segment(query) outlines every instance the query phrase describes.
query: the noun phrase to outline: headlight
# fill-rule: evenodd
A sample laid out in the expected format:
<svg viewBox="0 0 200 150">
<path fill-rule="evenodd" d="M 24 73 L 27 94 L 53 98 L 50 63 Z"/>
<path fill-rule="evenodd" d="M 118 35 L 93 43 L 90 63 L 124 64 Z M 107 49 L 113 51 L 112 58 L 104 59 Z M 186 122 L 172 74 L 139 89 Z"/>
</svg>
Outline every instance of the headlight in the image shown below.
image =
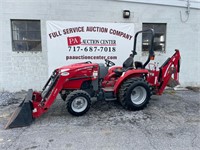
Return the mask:
<svg viewBox="0 0 200 150">
<path fill-rule="evenodd" d="M 71 69 L 62 69 L 60 72 L 61 76 L 68 76 L 69 74 L 69 72 L 66 72 L 70 70 Z"/>
<path fill-rule="evenodd" d="M 61 75 L 62 76 L 68 76 L 69 74 L 69 72 L 65 71 L 66 72 L 62 72 Z"/>
</svg>

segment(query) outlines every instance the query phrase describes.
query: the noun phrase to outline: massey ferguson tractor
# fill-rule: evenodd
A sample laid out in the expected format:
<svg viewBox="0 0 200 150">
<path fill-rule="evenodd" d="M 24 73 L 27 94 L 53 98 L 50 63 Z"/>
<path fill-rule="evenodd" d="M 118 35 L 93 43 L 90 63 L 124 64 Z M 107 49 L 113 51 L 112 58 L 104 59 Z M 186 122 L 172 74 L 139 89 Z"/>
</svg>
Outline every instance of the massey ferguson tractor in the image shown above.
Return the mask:
<svg viewBox="0 0 200 150">
<path fill-rule="evenodd" d="M 49 109 L 55 100 L 58 94 L 60 93 L 61 97 L 66 103 L 66 107 L 69 113 L 76 116 L 80 116 L 86 113 L 90 109 L 91 103 L 91 98 L 95 97 L 99 100 L 118 100 L 125 109 L 130 110 L 140 110 L 146 107 L 152 95 L 161 95 L 168 84 L 172 82 L 175 86 L 179 83 L 178 76 L 180 69 L 180 55 L 179 50 L 175 50 L 175 52 L 171 58 L 168 58 L 160 68 L 153 67 L 149 67 L 149 62 L 154 59 L 154 50 L 153 46 L 154 40 L 154 30 L 152 29 L 137 32 L 134 37 L 134 45 L 133 50 L 130 55 L 121 66 L 115 66 L 114 62 L 106 59 L 105 63 L 93 63 L 89 61 L 65 66 L 55 69 L 43 88 L 41 92 L 34 91 L 30 89 L 22 103 L 18 107 L 11 117 L 5 128 L 10 128 L 26 126 L 30 125 L 34 119 L 39 117 Z M 136 52 L 137 35 L 144 32 L 151 34 L 151 43 L 149 49 L 149 55 L 147 61 L 144 63 L 138 61 L 134 61 L 134 57 L 137 53 Z"/>
</svg>

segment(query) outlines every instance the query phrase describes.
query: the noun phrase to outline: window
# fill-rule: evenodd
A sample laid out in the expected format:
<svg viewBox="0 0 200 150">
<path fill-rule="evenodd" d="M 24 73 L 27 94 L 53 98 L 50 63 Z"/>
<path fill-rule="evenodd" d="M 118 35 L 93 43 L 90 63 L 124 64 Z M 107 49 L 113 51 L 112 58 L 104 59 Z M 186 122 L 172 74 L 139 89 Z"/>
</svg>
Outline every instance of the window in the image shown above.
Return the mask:
<svg viewBox="0 0 200 150">
<path fill-rule="evenodd" d="M 40 21 L 38 20 L 11 20 L 12 39 L 13 52 L 14 51 L 41 51 L 41 36 L 40 25 Z"/>
<path fill-rule="evenodd" d="M 143 30 L 149 29 L 150 28 L 154 29 L 155 33 L 154 44 L 154 51 L 158 51 L 165 52 L 166 40 L 166 24 L 164 23 L 143 23 Z M 148 51 L 150 46 L 150 42 L 151 36 L 149 33 L 143 33 L 142 36 L 142 50 L 144 51 Z"/>
</svg>

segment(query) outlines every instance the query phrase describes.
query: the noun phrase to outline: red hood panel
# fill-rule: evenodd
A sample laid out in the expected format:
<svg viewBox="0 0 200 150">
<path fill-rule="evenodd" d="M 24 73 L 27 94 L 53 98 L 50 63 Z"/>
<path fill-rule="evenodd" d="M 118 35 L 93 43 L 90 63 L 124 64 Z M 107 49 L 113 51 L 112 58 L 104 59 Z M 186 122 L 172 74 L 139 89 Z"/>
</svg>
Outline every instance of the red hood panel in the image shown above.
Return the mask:
<svg viewBox="0 0 200 150">
<path fill-rule="evenodd" d="M 63 66 L 59 68 L 56 68 L 60 70 L 63 69 L 68 69 L 73 70 L 73 69 L 86 68 L 84 67 L 88 68 L 86 67 L 91 68 L 94 66 L 97 66 L 99 64 L 93 63 L 87 63 L 83 62 L 85 63 L 78 63 L 65 66 Z"/>
</svg>

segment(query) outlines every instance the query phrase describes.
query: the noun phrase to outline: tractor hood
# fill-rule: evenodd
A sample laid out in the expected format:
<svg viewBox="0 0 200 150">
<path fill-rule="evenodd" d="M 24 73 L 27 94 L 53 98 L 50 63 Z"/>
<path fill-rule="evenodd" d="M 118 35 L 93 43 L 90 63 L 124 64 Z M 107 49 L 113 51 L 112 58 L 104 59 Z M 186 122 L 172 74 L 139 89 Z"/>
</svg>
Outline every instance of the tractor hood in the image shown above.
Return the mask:
<svg viewBox="0 0 200 150">
<path fill-rule="evenodd" d="M 97 67 L 98 65 L 99 64 L 88 62 L 84 62 L 82 63 L 78 63 L 65 66 L 59 67 L 61 68 L 58 68 L 56 69 L 61 71 L 62 70 L 67 70 L 65 69 L 71 70 L 75 70 L 79 69 L 77 70 L 88 69 L 92 69 L 93 67 Z"/>
</svg>

